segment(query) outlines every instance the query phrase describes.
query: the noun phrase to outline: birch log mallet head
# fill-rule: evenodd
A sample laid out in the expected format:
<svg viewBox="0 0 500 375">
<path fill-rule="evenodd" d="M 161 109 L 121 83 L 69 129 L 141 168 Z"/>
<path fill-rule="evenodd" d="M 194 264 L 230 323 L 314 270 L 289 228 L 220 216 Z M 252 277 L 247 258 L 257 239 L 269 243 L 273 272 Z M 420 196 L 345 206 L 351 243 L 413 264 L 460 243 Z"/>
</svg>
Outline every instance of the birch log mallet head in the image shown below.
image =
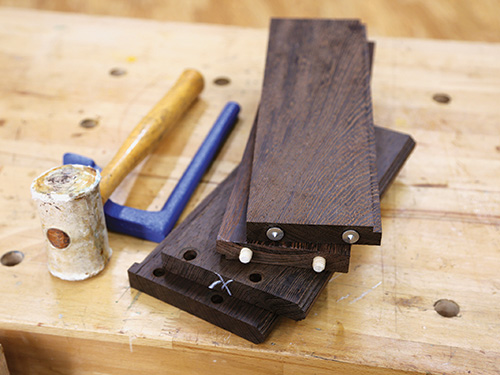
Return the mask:
<svg viewBox="0 0 500 375">
<path fill-rule="evenodd" d="M 104 269 L 112 253 L 108 241 L 103 205 L 128 173 L 133 169 L 153 150 L 158 146 L 167 130 L 176 123 L 191 105 L 203 89 L 204 83 L 202 75 L 194 70 L 185 70 L 175 84 L 133 130 L 111 161 L 101 172 L 89 167 L 78 165 L 64 165 L 47 171 L 35 179 L 31 186 L 32 196 L 37 202 L 48 255 L 48 267 L 51 274 L 65 280 L 82 280 L 94 276 Z"/>
</svg>

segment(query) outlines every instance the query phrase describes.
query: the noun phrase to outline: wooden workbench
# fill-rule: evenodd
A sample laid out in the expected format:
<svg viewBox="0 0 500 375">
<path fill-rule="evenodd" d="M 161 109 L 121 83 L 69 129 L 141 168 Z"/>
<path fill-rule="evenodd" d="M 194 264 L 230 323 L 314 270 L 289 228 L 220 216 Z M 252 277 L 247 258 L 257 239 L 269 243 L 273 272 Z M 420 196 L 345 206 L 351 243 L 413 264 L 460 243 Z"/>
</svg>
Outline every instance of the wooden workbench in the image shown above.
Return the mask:
<svg viewBox="0 0 500 375">
<path fill-rule="evenodd" d="M 378 39 L 372 84 L 376 124 L 412 134 L 418 146 L 382 201 L 383 235 L 381 247 L 353 246 L 350 273 L 335 275 L 306 320 L 298 322 L 282 319 L 267 341 L 257 346 L 173 307 L 129 288 L 126 270 L 132 263 L 141 261 L 155 247 L 153 243 L 111 233 L 112 261 L 101 275 L 83 282 L 65 282 L 51 276 L 47 271 L 44 244 L 35 204 L 30 199 L 29 185 L 35 176 L 60 163 L 63 153 L 70 151 L 93 157 L 101 165 L 107 163 L 129 131 L 170 86 L 185 67 L 199 68 L 206 78 L 206 88 L 198 102 L 158 151 L 135 172 L 112 197 L 117 201 L 152 210 L 160 208 L 225 102 L 233 99 L 243 106 L 239 123 L 189 204 L 189 211 L 237 165 L 257 107 L 264 65 L 267 30 L 170 23 L 0 9 L 0 210 L 0 255 L 13 249 L 24 253 L 24 260 L 14 267 L 0 266 L 0 336 L 11 374 L 150 374 L 159 373 L 248 374 L 252 373 L 311 374 L 334 370 L 346 374 L 397 374 L 402 373 L 491 374 L 500 372 L 500 253 L 498 242 L 500 231 L 500 45 L 401 39 Z M 461 307 L 458 317 L 446 318 L 435 312 L 433 304 L 443 298 L 454 300 Z M 446 105 L 432 99 L 435 93 L 445 93 L 452 99 Z M 79 126 L 83 119 L 94 119 L 98 125 L 90 129 Z M 213 80 L 224 76 L 230 80 L 228 85 L 216 85 Z M 126 75 L 109 75 L 112 68 L 126 69 Z"/>
</svg>

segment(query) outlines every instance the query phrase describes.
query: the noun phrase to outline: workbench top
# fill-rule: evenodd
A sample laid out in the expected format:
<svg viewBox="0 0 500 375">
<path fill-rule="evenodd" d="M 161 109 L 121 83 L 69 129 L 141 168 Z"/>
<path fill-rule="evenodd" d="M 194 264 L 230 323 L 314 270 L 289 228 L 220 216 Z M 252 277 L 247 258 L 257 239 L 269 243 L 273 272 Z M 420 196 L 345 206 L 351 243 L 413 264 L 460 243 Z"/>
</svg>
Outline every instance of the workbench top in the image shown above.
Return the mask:
<svg viewBox="0 0 500 375">
<path fill-rule="evenodd" d="M 35 203 L 31 199 L 29 187 L 35 176 L 60 163 L 65 151 L 91 156 L 99 165 L 106 165 L 128 133 L 188 66 L 200 70 L 206 78 L 206 89 L 185 118 L 168 136 L 164 144 L 123 183 L 112 199 L 142 209 L 159 210 L 225 103 L 231 99 L 242 104 L 241 119 L 188 205 L 188 213 L 239 163 L 259 100 L 267 45 L 267 30 L 173 23 L 4 9 L 0 9 L 0 92 L 0 256 L 13 249 L 25 254 L 18 266 L 0 266 L 0 339 L 12 374 L 70 374 L 238 373 L 314 374 L 336 369 L 339 373 L 394 374 L 404 373 L 491 374 L 500 372 L 500 247 L 500 45 L 406 39 L 377 39 L 372 88 L 375 124 L 411 134 L 418 145 L 382 201 L 383 238 L 381 246 L 353 246 L 350 273 L 335 275 L 305 320 L 297 322 L 282 318 L 266 342 L 258 346 L 129 287 L 127 269 L 154 249 L 155 244 L 111 232 L 112 261 L 101 275 L 82 282 L 65 282 L 49 275 L 44 243 Z M 441 299 L 451 299 L 461 307 L 458 316 L 448 319 L 435 312 L 434 303 Z M 80 127 L 82 120 L 95 120 L 96 127 Z M 436 93 L 449 100 L 446 104 L 432 99 Z M 109 74 L 115 68 L 126 70 L 124 75 Z M 228 78 L 228 85 L 216 84 L 218 78 Z"/>
</svg>

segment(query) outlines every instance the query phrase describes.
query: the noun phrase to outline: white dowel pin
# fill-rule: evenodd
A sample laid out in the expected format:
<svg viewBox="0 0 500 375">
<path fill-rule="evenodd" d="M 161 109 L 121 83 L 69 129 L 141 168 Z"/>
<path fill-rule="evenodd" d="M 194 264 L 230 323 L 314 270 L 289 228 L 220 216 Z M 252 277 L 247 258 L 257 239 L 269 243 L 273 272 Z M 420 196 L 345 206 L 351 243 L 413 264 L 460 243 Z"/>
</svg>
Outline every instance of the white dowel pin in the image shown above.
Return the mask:
<svg viewBox="0 0 500 375">
<path fill-rule="evenodd" d="M 312 266 L 314 271 L 318 273 L 320 273 L 324 271 L 326 266 L 326 262 L 325 258 L 320 256 L 316 256 L 313 260 Z"/>
<path fill-rule="evenodd" d="M 244 264 L 248 264 L 251 261 L 253 254 L 252 250 L 246 247 L 242 247 L 240 251 L 239 258 L 240 262 Z"/>
</svg>

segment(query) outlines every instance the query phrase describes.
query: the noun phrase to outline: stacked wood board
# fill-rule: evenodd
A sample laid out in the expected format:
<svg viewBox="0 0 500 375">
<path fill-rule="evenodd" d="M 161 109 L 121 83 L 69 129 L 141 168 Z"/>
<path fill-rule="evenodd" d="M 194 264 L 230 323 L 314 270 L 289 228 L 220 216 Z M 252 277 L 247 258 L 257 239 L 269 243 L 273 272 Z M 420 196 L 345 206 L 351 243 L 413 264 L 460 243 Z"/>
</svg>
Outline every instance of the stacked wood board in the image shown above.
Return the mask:
<svg viewBox="0 0 500 375">
<path fill-rule="evenodd" d="M 134 264 L 128 271 L 131 286 L 215 324 L 255 343 L 264 342 L 280 315 L 297 320 L 304 319 L 334 272 L 348 272 L 351 243 L 379 245 L 381 237 L 379 191 L 384 192 L 414 147 L 414 143 L 410 136 L 373 126 L 370 92 L 370 69 L 373 50 L 366 39 L 365 27 L 357 21 L 307 20 L 272 20 L 261 104 L 240 165 L 143 262 Z M 243 247 L 256 254 L 245 264 L 236 260 Z M 312 270 L 312 264 L 319 257 L 323 262 L 324 268 Z M 351 242 L 344 238 L 346 232 L 356 233 L 357 238 Z M 269 236 L 269 230 L 279 230 L 279 239 Z"/>
</svg>

